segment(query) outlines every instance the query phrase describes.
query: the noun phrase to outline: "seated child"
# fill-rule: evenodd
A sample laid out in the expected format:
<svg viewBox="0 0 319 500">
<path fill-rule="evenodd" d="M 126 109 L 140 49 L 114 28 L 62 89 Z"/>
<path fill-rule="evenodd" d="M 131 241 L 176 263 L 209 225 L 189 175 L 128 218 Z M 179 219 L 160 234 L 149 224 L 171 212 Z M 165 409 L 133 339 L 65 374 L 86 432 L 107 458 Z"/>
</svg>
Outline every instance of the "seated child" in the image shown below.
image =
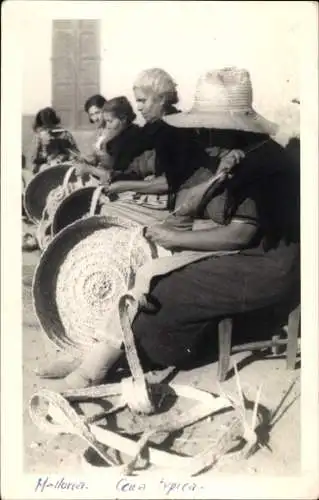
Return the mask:
<svg viewBox="0 0 319 500">
<path fill-rule="evenodd" d="M 128 99 L 124 96 L 119 96 L 112 99 L 106 102 L 103 109 L 103 117 L 105 132 L 101 141 L 100 148 L 102 152 L 99 156 L 99 167 L 95 166 L 97 162 L 92 158 L 82 158 L 82 162 L 77 170 L 78 175 L 89 174 L 100 177 L 101 183 L 106 184 L 119 180 L 128 180 L 141 179 L 154 173 L 154 156 L 148 151 L 132 162 L 128 160 L 126 152 L 131 149 L 131 144 L 139 140 L 141 132 L 141 128 L 134 123 L 136 116 Z"/>
<path fill-rule="evenodd" d="M 35 174 L 51 166 L 59 165 L 64 162 L 69 162 L 73 156 L 79 153 L 76 142 L 72 134 L 61 125 L 61 119 L 53 108 L 49 107 L 40 110 L 36 115 L 33 126 L 33 130 L 35 134 L 35 150 L 32 158 L 33 172 Z"/>
</svg>

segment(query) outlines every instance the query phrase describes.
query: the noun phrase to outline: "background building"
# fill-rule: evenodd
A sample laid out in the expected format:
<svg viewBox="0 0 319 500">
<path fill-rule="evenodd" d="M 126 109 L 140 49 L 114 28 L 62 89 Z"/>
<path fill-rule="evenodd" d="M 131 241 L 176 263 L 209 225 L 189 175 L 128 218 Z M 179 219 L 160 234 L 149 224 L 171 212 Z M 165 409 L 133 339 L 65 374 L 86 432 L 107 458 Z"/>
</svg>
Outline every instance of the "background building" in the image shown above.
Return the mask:
<svg viewBox="0 0 319 500">
<path fill-rule="evenodd" d="M 192 101 L 196 81 L 200 73 L 214 67 L 237 65 L 248 68 L 253 80 L 256 108 L 270 119 L 281 119 L 290 100 L 299 95 L 299 41 L 298 4 L 290 3 L 289 10 L 279 7 L 279 2 L 159 2 L 104 2 L 103 15 L 98 19 L 54 19 L 48 15 L 36 14 L 36 8 L 30 9 L 21 26 L 23 39 L 23 150 L 28 152 L 32 135 L 30 127 L 34 115 L 41 107 L 52 105 L 60 114 L 65 125 L 75 132 L 80 141 L 85 142 L 89 125 L 83 107 L 86 98 L 98 91 L 108 98 L 125 94 L 133 103 L 132 84 L 139 71 L 149 67 L 163 67 L 177 80 L 181 108 L 188 108 Z"/>
</svg>

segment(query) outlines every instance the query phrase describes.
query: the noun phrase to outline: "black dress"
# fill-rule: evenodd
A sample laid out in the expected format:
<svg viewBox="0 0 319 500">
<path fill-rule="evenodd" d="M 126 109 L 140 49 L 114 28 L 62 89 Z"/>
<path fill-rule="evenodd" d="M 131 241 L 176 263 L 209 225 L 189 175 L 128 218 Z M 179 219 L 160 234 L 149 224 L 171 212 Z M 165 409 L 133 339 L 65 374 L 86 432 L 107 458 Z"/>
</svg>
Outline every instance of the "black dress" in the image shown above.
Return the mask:
<svg viewBox="0 0 319 500">
<path fill-rule="evenodd" d="M 116 150 L 116 158 L 114 164 L 114 170 L 118 172 L 123 172 L 128 169 L 133 160 L 142 154 L 147 151 L 155 151 L 155 176 L 165 175 L 168 183 L 170 197 L 172 201 L 180 186 L 200 167 L 209 163 L 209 156 L 199 141 L 199 137 L 193 129 L 181 129 L 169 126 L 162 120 L 156 120 L 156 121 L 148 123 L 141 127 L 138 132 L 127 136 L 124 145 L 121 139 L 112 141 L 111 140 L 107 147 L 112 156 L 112 149 Z M 173 107 L 165 114 L 171 114 L 179 112 Z M 116 176 L 116 180 L 123 177 Z"/>
<path fill-rule="evenodd" d="M 131 162 L 131 151 L 135 144 L 140 142 L 142 134 L 142 128 L 135 124 L 131 124 L 118 135 L 109 141 L 105 145 L 107 153 L 111 156 L 113 164 L 112 171 L 112 181 L 127 179 L 139 178 L 136 174 L 134 177 L 134 171 L 129 171 L 129 167 Z M 128 172 L 127 176 L 124 174 Z"/>
<path fill-rule="evenodd" d="M 217 192 L 205 208 L 202 218 L 210 218 L 219 224 L 224 225 L 234 218 L 248 220 L 258 226 L 259 231 L 251 247 L 234 255 L 208 258 L 175 271 L 154 283 L 151 294 L 160 307 L 155 313 L 140 312 L 133 324 L 133 331 L 141 350 L 152 361 L 162 366 L 177 365 L 187 359 L 197 344 L 203 333 L 218 317 L 237 314 L 271 306 L 285 300 L 291 292 L 300 286 L 299 209 L 299 186 L 289 159 L 282 148 L 276 142 L 271 141 L 249 155 L 242 165 L 243 171 L 251 174 L 239 183 L 235 177 L 233 183 Z M 230 213 L 227 206 L 230 199 L 234 200 Z"/>
</svg>

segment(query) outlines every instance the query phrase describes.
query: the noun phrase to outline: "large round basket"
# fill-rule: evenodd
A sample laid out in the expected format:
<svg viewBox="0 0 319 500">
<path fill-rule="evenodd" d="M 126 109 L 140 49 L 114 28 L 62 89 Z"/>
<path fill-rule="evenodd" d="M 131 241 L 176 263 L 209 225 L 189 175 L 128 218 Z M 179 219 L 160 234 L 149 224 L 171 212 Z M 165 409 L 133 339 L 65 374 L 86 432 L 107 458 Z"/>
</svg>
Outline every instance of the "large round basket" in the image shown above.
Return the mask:
<svg viewBox="0 0 319 500">
<path fill-rule="evenodd" d="M 71 165 L 69 164 L 63 164 L 56 166 L 50 167 L 34 176 L 27 186 L 24 195 L 24 204 L 25 210 L 28 216 L 33 222 L 37 223 L 41 220 L 42 214 L 47 202 L 47 198 L 50 192 L 62 184 L 68 170 L 70 169 Z"/>
<path fill-rule="evenodd" d="M 90 209 L 92 197 L 96 187 L 91 186 L 87 186 L 71 193 L 60 203 L 53 217 L 51 231 L 52 236 L 54 236 L 67 226 L 87 215 Z"/>
<path fill-rule="evenodd" d="M 42 328 L 49 338 L 60 348 L 70 352 L 75 356 L 82 355 L 96 342 L 106 339 L 108 335 L 120 334 L 120 324 L 118 310 L 118 298 L 132 286 L 136 271 L 140 266 L 161 255 L 167 255 L 167 251 L 148 242 L 142 235 L 141 226 L 126 219 L 98 215 L 77 221 L 65 228 L 55 236 L 42 255 L 35 273 L 33 283 L 33 299 L 36 314 Z M 106 326 L 111 322 L 112 328 Z"/>
</svg>

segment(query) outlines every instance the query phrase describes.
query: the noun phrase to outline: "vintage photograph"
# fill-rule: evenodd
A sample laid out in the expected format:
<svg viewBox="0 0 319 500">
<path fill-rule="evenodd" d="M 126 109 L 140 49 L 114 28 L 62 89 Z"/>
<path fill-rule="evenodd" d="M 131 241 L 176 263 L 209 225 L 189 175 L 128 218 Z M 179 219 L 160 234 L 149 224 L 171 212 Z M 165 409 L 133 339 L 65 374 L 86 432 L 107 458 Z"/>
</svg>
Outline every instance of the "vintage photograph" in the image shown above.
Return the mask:
<svg viewBox="0 0 319 500">
<path fill-rule="evenodd" d="M 176 471 L 197 479 L 225 474 L 258 476 L 298 476 L 301 472 L 301 380 L 300 139 L 300 2 L 288 2 L 285 10 L 275 2 L 105 2 L 100 16 L 62 16 L 41 15 L 34 2 L 29 2 L 20 35 L 22 40 L 21 199 L 23 410 L 23 472 L 41 475 L 37 488 L 45 491 L 49 474 L 83 474 L 117 469 L 126 477 L 141 478 L 146 471 Z"/>
</svg>

